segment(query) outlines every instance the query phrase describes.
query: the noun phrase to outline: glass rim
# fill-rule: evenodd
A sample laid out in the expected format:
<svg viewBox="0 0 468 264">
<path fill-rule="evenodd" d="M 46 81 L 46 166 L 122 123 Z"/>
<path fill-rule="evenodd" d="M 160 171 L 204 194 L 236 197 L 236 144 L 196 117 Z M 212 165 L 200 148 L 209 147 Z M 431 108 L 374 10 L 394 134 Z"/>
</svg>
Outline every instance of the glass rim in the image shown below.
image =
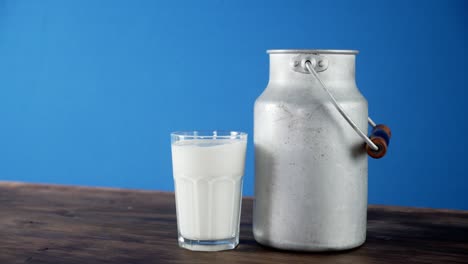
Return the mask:
<svg viewBox="0 0 468 264">
<path fill-rule="evenodd" d="M 175 131 L 170 133 L 171 137 L 181 137 L 184 139 L 236 139 L 234 138 L 241 139 L 246 139 L 248 135 L 246 132 L 230 130 L 193 130 L 191 131 Z"/>
</svg>

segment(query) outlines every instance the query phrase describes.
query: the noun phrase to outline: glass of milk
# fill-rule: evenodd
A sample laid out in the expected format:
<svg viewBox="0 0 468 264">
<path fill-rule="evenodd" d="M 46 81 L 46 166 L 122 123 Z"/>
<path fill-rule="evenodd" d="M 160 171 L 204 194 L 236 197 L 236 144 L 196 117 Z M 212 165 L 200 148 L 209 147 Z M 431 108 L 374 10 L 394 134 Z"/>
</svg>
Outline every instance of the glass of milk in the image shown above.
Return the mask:
<svg viewBox="0 0 468 264">
<path fill-rule="evenodd" d="M 247 134 L 242 132 L 228 131 L 192 131 L 190 132 L 175 132 L 171 134 L 172 147 L 173 176 L 175 184 L 175 188 L 179 246 L 187 249 L 199 251 L 215 251 L 233 249 L 239 244 L 239 230 L 243 180 L 247 138 Z"/>
</svg>

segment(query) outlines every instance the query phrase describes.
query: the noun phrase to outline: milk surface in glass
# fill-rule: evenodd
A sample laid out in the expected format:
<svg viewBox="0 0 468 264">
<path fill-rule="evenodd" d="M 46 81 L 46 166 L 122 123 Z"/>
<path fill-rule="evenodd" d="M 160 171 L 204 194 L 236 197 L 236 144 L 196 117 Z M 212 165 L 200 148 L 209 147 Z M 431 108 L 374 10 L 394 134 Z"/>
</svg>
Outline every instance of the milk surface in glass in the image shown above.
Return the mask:
<svg viewBox="0 0 468 264">
<path fill-rule="evenodd" d="M 236 246 L 238 242 L 239 222 L 241 202 L 242 182 L 244 171 L 246 144 L 246 135 L 242 138 L 205 138 L 174 141 L 172 145 L 173 175 L 175 183 L 177 216 L 179 235 L 179 241 L 214 241 L 221 240 L 232 241 L 231 248 Z M 218 245 L 212 248 L 212 250 L 228 249 Z M 206 248 L 190 248 L 197 250 L 211 250 Z"/>
</svg>

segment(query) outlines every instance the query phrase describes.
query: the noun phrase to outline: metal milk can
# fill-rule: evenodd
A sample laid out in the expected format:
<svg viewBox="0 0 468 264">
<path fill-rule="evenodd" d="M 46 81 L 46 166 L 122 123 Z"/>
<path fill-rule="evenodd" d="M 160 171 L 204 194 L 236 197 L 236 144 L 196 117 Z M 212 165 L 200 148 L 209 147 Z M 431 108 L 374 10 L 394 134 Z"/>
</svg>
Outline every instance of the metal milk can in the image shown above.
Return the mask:
<svg viewBox="0 0 468 264">
<path fill-rule="evenodd" d="M 253 220 L 253 231 L 256 242 L 279 249 L 313 251 L 344 250 L 359 246 L 364 243 L 366 237 L 368 168 L 367 153 L 374 158 L 381 158 L 386 152 L 390 137 L 390 130 L 384 125 L 376 125 L 368 116 L 368 104 L 358 89 L 355 82 L 355 57 L 358 52 L 353 50 L 269 50 L 270 58 L 270 76 L 268 86 L 255 103 L 254 118 L 255 172 L 255 196 Z M 373 128 L 371 136 L 367 138 L 368 122 Z"/>
</svg>

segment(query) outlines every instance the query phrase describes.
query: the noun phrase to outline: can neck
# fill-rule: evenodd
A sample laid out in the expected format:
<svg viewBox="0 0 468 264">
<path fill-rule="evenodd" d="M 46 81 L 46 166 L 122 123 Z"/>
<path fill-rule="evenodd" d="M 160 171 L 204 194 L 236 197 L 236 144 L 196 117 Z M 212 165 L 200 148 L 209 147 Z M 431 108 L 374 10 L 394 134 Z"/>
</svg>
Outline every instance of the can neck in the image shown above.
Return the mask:
<svg viewBox="0 0 468 264">
<path fill-rule="evenodd" d="M 310 80 L 311 75 L 303 72 L 297 71 L 294 66 L 295 62 L 299 62 L 302 58 L 312 54 L 287 53 L 283 54 L 279 53 L 270 54 L 270 81 L 290 82 L 293 81 L 305 81 Z M 355 54 L 319 54 L 317 55 L 327 60 L 328 66 L 325 70 L 319 72 L 320 78 L 325 82 L 336 82 L 334 81 L 345 82 L 350 81 L 355 82 Z"/>
</svg>

